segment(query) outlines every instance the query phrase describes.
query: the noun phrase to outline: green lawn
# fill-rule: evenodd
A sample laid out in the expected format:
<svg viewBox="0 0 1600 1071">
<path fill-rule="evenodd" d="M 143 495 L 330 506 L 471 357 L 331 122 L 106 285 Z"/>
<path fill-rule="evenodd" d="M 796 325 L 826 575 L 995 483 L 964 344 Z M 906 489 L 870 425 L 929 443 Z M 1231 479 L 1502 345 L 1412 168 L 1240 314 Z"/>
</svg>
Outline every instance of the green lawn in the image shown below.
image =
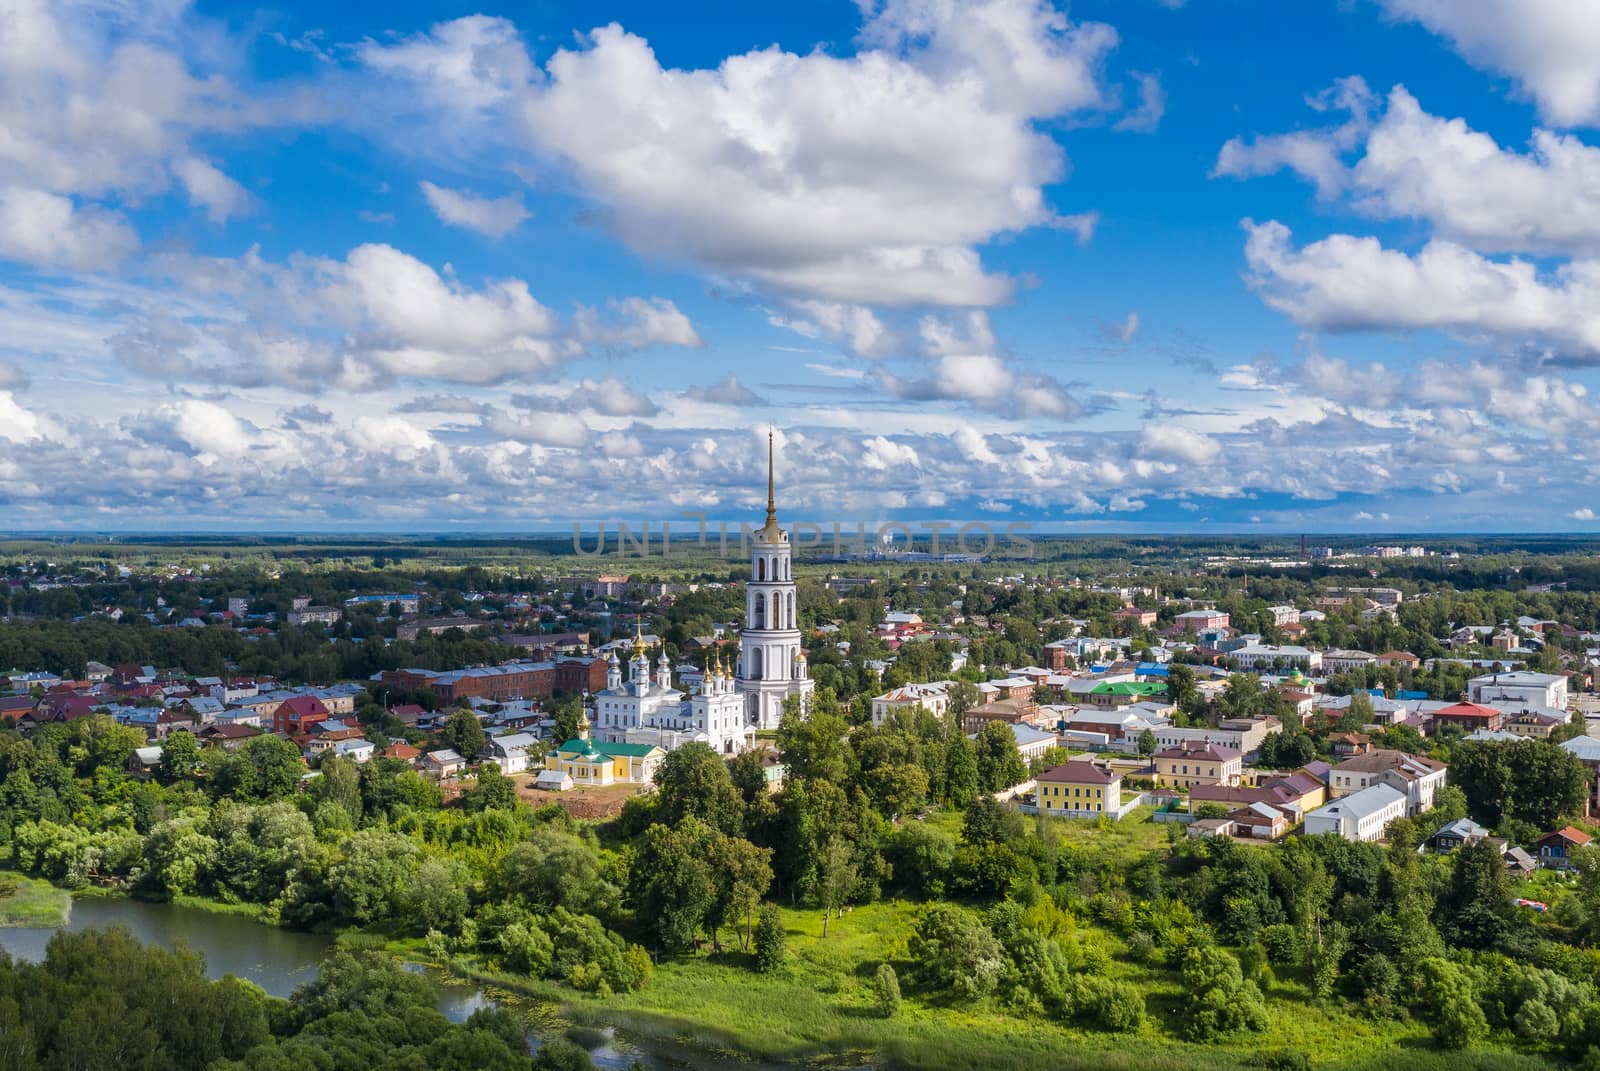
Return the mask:
<svg viewBox="0 0 1600 1071">
<path fill-rule="evenodd" d="M 70 898 L 66 892 L 56 889 L 47 882 L 39 881 L 9 872 L 0 872 L 0 926 L 36 928 L 61 926 L 66 924 L 70 910 Z"/>
<path fill-rule="evenodd" d="M 558 984 L 486 974 L 482 978 L 556 1002 L 564 1015 L 582 1023 L 613 1024 L 651 1036 L 682 1039 L 707 1048 L 763 1059 L 838 1064 L 881 1054 L 878 1066 L 956 1071 L 1098 1069 L 1141 1071 L 1248 1068 L 1261 1054 L 1289 1050 L 1306 1053 L 1318 1067 L 1456 1071 L 1505 1067 L 1519 1071 L 1548 1071 L 1544 1061 L 1492 1049 L 1477 1051 L 1468 1060 L 1435 1052 L 1422 1026 L 1377 1021 L 1313 1003 L 1297 981 L 1273 985 L 1267 994 L 1273 1022 L 1266 1034 L 1243 1036 L 1213 1047 L 1185 1043 L 1172 1030 L 1184 996 L 1174 974 L 1119 959 L 1112 963 L 1112 974 L 1138 983 L 1146 992 L 1150 1015 L 1138 1034 L 1115 1035 L 1013 1014 L 996 1007 L 924 1001 L 908 982 L 914 969 L 906 954 L 918 906 L 902 900 L 859 907 L 831 923 L 824 939 L 820 911 L 784 910 L 790 964 L 781 975 L 756 974 L 730 934 L 723 934 L 731 948 L 716 956 L 695 956 L 662 962 L 644 989 L 602 1000 L 579 994 Z M 906 996 L 900 1014 L 888 1021 L 875 1015 L 867 985 L 879 962 L 894 964 Z M 1150 834 L 1131 829 L 1130 843 Z"/>
</svg>

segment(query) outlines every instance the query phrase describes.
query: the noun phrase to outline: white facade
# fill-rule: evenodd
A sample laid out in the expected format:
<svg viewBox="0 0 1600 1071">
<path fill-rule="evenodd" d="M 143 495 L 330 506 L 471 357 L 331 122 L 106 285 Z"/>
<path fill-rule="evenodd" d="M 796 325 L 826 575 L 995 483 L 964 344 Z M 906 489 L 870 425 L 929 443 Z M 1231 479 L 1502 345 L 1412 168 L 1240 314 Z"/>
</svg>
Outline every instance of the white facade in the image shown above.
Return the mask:
<svg viewBox="0 0 1600 1071">
<path fill-rule="evenodd" d="M 1367 652 L 1348 650 L 1332 650 L 1322 652 L 1321 667 L 1329 675 L 1368 667 L 1374 662 L 1375 656 Z"/>
<path fill-rule="evenodd" d="M 1235 727 L 1177 727 L 1169 724 L 1153 730 L 1159 749 L 1181 747 L 1186 743 L 1198 741 L 1235 750 L 1246 756 L 1254 756 L 1267 736 L 1281 730 L 1281 725 L 1275 721 L 1252 720 Z"/>
<path fill-rule="evenodd" d="M 1280 666 L 1299 669 L 1309 672 L 1323 667 L 1323 653 L 1300 646 L 1251 644 L 1229 652 L 1228 656 L 1242 669 L 1249 670 L 1266 667 Z"/>
<path fill-rule="evenodd" d="M 875 697 L 872 702 L 872 724 L 879 727 L 895 710 L 914 710 L 920 707 L 937 717 L 942 717 L 949 706 L 949 688 L 954 684 L 953 680 L 940 682 L 908 684 Z"/>
<path fill-rule="evenodd" d="M 479 754 L 481 760 L 495 763 L 505 775 L 521 773 L 533 766 L 541 766 L 545 749 L 537 737 L 529 733 L 513 733 L 489 738 Z"/>
<path fill-rule="evenodd" d="M 731 755 L 754 744 L 754 730 L 745 717 L 746 702 L 722 668 L 720 655 L 699 681 L 691 696 L 671 686 L 671 667 L 664 650 L 658 660 L 656 677 L 652 680 L 643 636 L 636 637 L 629 679 L 624 683 L 615 650 L 610 657 L 607 688 L 594 696 L 593 736 L 603 742 L 657 745 L 667 752 L 693 740 L 705 743 L 720 754 Z"/>
<path fill-rule="evenodd" d="M 1339 799 L 1307 814 L 1304 823 L 1304 834 L 1309 835 L 1332 833 L 1353 841 L 1375 841 L 1382 837 L 1385 827 L 1394 820 L 1406 816 L 1407 796 L 1388 784 L 1379 783 Z"/>
<path fill-rule="evenodd" d="M 1270 606 L 1268 612 L 1272 614 L 1275 627 L 1290 624 L 1296 624 L 1300 622 L 1300 610 L 1290 605 Z"/>
<path fill-rule="evenodd" d="M 775 730 L 781 718 L 785 699 L 799 695 L 807 706 L 815 684 L 809 678 L 798 625 L 795 586 L 791 571 L 791 548 L 788 533 L 777 524 L 775 507 L 772 440 L 769 432 L 769 494 L 765 525 L 754 533 L 752 543 L 751 578 L 747 588 L 746 620 L 740 637 L 741 649 L 735 690 L 744 697 L 746 718 L 752 729 Z"/>
<path fill-rule="evenodd" d="M 1387 785 L 1402 794 L 1406 802 L 1406 814 L 1414 816 L 1431 809 L 1437 789 L 1446 783 L 1447 768 L 1437 761 L 1393 750 L 1379 749 L 1341 762 L 1331 768 L 1328 780 L 1329 795 L 1333 800 L 1356 794 L 1376 785 Z"/>
<path fill-rule="evenodd" d="M 1487 704 L 1502 703 L 1520 704 L 1564 710 L 1568 707 L 1568 680 L 1566 676 L 1525 671 L 1514 671 L 1475 677 L 1468 682 L 1468 697 L 1470 702 Z"/>
</svg>

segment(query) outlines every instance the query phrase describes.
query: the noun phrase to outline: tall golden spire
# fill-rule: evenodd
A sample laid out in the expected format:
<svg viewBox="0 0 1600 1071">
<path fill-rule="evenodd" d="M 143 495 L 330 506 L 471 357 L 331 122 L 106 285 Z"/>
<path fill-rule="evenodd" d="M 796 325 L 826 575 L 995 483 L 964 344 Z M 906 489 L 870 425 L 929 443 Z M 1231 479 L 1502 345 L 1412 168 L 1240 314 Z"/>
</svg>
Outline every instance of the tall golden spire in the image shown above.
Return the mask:
<svg viewBox="0 0 1600 1071">
<path fill-rule="evenodd" d="M 764 525 L 757 533 L 767 542 L 784 542 L 782 530 L 779 526 L 776 517 L 775 496 L 773 432 L 769 427 L 768 488 L 768 498 L 766 519 Z"/>
<path fill-rule="evenodd" d="M 774 476 L 773 432 L 769 427 L 769 471 L 767 512 L 766 525 L 770 527 L 776 524 L 775 505 Z"/>
</svg>

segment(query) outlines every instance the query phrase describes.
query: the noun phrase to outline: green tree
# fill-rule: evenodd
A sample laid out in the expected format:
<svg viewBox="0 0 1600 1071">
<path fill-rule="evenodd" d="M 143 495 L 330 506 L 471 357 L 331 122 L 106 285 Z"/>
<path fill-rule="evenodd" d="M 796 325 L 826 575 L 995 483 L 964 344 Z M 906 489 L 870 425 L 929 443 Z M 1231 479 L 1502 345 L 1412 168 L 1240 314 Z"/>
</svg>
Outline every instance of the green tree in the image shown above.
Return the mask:
<svg viewBox="0 0 1600 1071">
<path fill-rule="evenodd" d="M 806 780 L 821 779 L 840 784 L 845 782 L 847 752 L 844 741 L 846 727 L 842 718 L 821 708 L 821 704 L 808 713 L 794 700 L 786 701 L 778 732 L 778 750 L 790 776 Z"/>
<path fill-rule="evenodd" d="M 263 735 L 249 740 L 225 760 L 217 772 L 215 787 L 219 794 L 246 801 L 267 801 L 289 796 L 296 791 L 304 769 L 299 750 L 287 739 L 272 735 Z"/>
<path fill-rule="evenodd" d="M 461 794 L 462 808 L 470 814 L 490 809 L 513 810 L 518 806 L 519 802 L 515 781 L 504 775 L 496 763 L 485 763 L 478 768 L 476 781 Z"/>
<path fill-rule="evenodd" d="M 956 733 L 949 739 L 946 749 L 946 800 L 951 805 L 965 808 L 978 793 L 980 781 L 976 752 L 973 744 L 964 734 Z"/>
<path fill-rule="evenodd" d="M 1138 751 L 1139 755 L 1147 759 L 1154 755 L 1159 746 L 1152 730 L 1146 728 L 1141 733 L 1137 742 Z"/>
<path fill-rule="evenodd" d="M 168 735 L 162 744 L 159 777 L 164 784 L 171 784 L 191 778 L 199 762 L 199 747 L 196 737 L 188 731 L 178 731 Z"/>
<path fill-rule="evenodd" d="M 554 731 L 555 739 L 562 742 L 576 738 L 579 731 L 579 724 L 584 713 L 582 697 L 576 695 L 559 697 L 552 701 L 549 710 L 555 725 Z"/>
<path fill-rule="evenodd" d="M 842 915 L 842 908 L 855 889 L 859 876 L 851 846 L 843 837 L 835 836 L 827 841 L 823 851 L 818 874 L 817 891 L 818 900 L 824 911 L 822 937 L 827 937 L 830 915 Z"/>
<path fill-rule="evenodd" d="M 999 792 L 1027 780 L 1027 766 L 1017 747 L 1014 733 L 1010 725 L 1003 722 L 991 721 L 986 723 L 978 734 L 975 746 L 979 791 L 986 793 Z"/>
<path fill-rule="evenodd" d="M 486 738 L 480 721 L 475 713 L 469 708 L 461 707 L 452 712 L 447 719 L 441 731 L 441 742 L 444 746 L 453 750 L 469 761 L 475 758 L 483 746 Z"/>
<path fill-rule="evenodd" d="M 726 834 L 737 835 L 743 830 L 744 800 L 732 781 L 727 764 L 709 745 L 695 740 L 671 751 L 657 769 L 654 778 L 660 802 L 659 820 L 674 825 L 691 816 Z"/>
<path fill-rule="evenodd" d="M 1419 964 L 1415 993 L 1417 1009 L 1432 1031 L 1436 1043 L 1442 1048 L 1450 1050 L 1465 1050 L 1488 1033 L 1487 1019 L 1475 998 L 1471 977 L 1459 966 L 1443 958 L 1430 958 Z"/>
<path fill-rule="evenodd" d="M 363 803 L 360 790 L 360 767 L 353 760 L 329 754 L 324 757 L 319 767 L 319 776 L 310 783 L 310 795 L 317 803 L 333 803 L 348 815 L 353 825 L 359 822 L 363 814 Z"/>
<path fill-rule="evenodd" d="M 923 909 L 908 945 L 909 958 L 917 965 L 923 984 L 932 990 L 948 992 L 961 1000 L 977 1000 L 991 993 L 998 984 L 1006 965 L 1003 951 L 990 930 L 972 913 L 954 904 L 936 903 Z"/>
<path fill-rule="evenodd" d="M 766 904 L 759 910 L 753 943 L 757 970 L 763 973 L 774 973 L 782 968 L 785 958 L 786 931 L 776 905 Z"/>
<path fill-rule="evenodd" d="M 901 994 L 897 976 L 892 965 L 888 963 L 883 963 L 878 966 L 873 978 L 872 995 L 877 1012 L 883 1018 L 892 1018 L 898 1013 L 901 1003 Z"/>
<path fill-rule="evenodd" d="M 637 916 L 659 947 L 672 952 L 687 951 L 695 945 L 717 898 L 717 884 L 708 848 L 716 833 L 700 819 L 690 816 L 674 826 L 652 825 L 646 830 L 633 859 L 628 883 L 629 899 Z"/>
</svg>

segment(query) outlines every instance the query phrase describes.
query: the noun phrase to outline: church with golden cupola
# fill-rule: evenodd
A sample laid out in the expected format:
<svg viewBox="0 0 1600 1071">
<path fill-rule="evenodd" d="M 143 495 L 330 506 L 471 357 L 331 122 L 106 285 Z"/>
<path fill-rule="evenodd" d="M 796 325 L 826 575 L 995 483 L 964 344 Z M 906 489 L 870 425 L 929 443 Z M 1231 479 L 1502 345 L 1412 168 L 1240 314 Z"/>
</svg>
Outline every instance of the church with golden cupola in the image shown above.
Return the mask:
<svg viewBox="0 0 1600 1071">
<path fill-rule="evenodd" d="M 738 691 L 733 677 L 723 666 L 720 650 L 713 655 L 692 695 L 673 687 L 670 662 L 664 650 L 660 650 L 652 677 L 650 651 L 637 626 L 626 680 L 620 660 L 614 650 L 609 659 L 607 687 L 593 696 L 594 722 L 591 730 L 596 740 L 608 743 L 654 745 L 668 752 L 692 740 L 706 743 L 720 754 L 732 755 L 754 744 L 754 727 L 747 722 L 745 697 Z"/>
</svg>

